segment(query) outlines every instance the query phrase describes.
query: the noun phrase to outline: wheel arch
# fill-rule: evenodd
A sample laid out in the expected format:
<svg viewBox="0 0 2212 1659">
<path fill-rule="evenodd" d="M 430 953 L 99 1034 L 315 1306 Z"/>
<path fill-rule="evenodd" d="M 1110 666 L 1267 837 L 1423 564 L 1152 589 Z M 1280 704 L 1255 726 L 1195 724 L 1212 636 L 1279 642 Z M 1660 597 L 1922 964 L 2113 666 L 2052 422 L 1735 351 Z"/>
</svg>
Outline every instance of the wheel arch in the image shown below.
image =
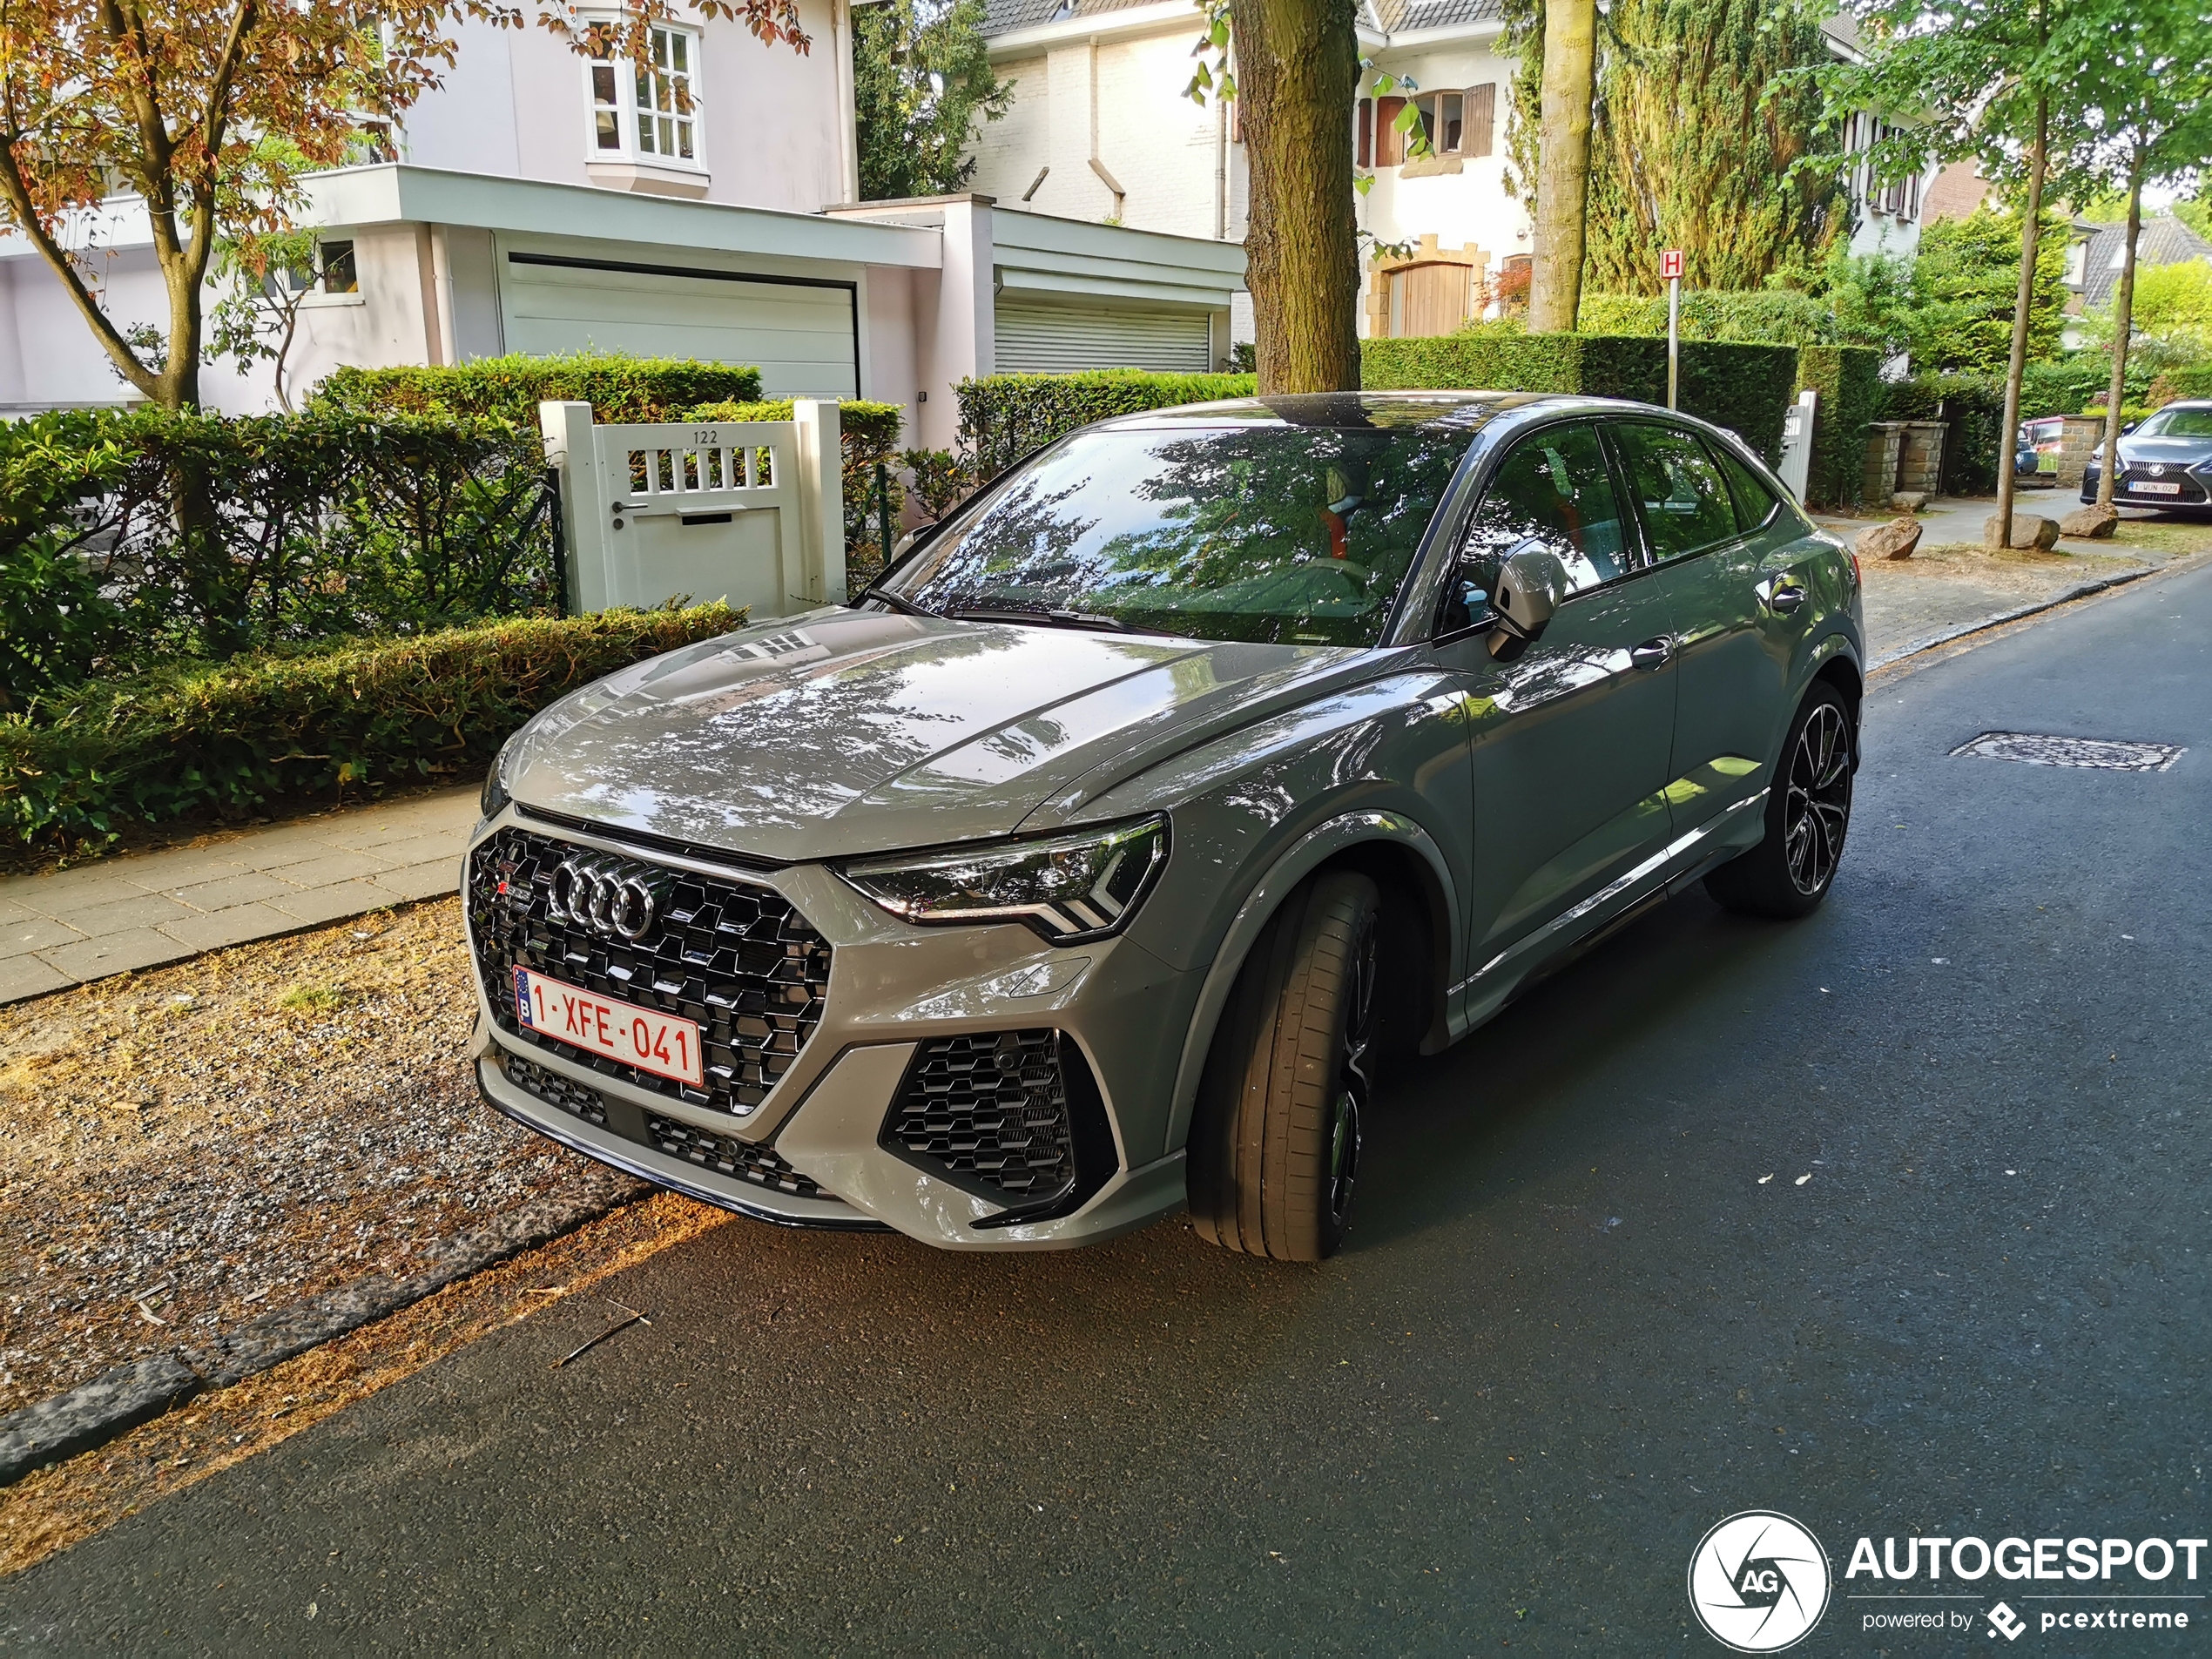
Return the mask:
<svg viewBox="0 0 2212 1659">
<path fill-rule="evenodd" d="M 1865 690 L 1864 677 L 1845 641 L 1838 634 L 1824 641 L 1805 688 L 1809 691 L 1812 684 L 1824 682 L 1834 687 L 1844 700 L 1850 720 L 1852 765 L 1855 771 L 1863 759 L 1861 724 Z"/>
<path fill-rule="evenodd" d="M 1426 933 L 1423 996 L 1429 1006 L 1422 1050 L 1430 1051 L 1449 1039 L 1445 993 L 1460 949 L 1461 921 L 1458 893 L 1442 850 L 1423 826 L 1402 813 L 1367 810 L 1341 813 L 1308 830 L 1280 854 L 1244 896 L 1208 969 L 1182 1046 L 1163 1150 L 1170 1153 L 1186 1145 L 1199 1082 L 1223 1010 L 1254 942 L 1291 890 L 1325 867 L 1352 868 L 1371 876 L 1386 894 L 1406 906 Z"/>
</svg>

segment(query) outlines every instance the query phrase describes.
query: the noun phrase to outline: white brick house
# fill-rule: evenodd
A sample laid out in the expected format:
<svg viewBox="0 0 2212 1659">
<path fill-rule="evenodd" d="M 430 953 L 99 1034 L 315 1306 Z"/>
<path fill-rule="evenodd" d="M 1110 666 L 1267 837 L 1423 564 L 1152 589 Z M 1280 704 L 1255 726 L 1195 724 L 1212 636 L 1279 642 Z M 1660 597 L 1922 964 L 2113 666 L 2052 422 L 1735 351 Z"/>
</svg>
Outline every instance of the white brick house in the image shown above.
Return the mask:
<svg viewBox="0 0 2212 1659">
<path fill-rule="evenodd" d="M 651 64 L 589 64 L 546 31 L 460 24 L 458 64 L 389 138 L 390 160 L 314 175 L 306 219 L 320 232 L 321 264 L 289 362 L 291 383 L 303 388 L 335 364 L 448 363 L 511 351 L 542 353 L 595 347 L 760 365 L 767 395 L 861 395 L 907 406 L 907 442 L 950 442 L 957 381 L 994 370 L 1003 306 L 1036 334 L 1105 306 L 1164 320 L 1211 358 L 1226 352 L 1229 302 L 1242 286 L 1242 249 L 1212 239 L 1025 213 L 1014 224 L 984 196 L 857 206 L 849 0 L 799 0 L 810 53 L 763 44 L 738 25 L 711 19 L 657 30 Z M 0 410 L 123 401 L 124 389 L 59 284 L 22 238 L 0 235 Z M 69 229 L 122 323 L 157 322 L 167 308 L 141 209 L 127 197 Z M 227 411 L 268 408 L 273 394 L 266 366 L 241 376 L 223 362 L 203 371 L 203 396 Z M 1110 367 L 1127 359 L 1084 353 L 1079 341 L 1067 367 Z M 671 91 L 680 78 L 695 108 L 687 118 Z"/>
</svg>

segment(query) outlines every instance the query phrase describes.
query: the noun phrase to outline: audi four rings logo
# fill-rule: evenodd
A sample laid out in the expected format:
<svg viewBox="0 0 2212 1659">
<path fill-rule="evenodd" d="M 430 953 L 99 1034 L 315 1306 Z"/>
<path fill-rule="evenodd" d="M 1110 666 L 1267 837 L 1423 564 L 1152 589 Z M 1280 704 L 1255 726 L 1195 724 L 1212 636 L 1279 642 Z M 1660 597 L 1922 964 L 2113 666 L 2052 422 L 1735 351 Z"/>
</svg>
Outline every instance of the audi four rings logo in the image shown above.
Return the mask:
<svg viewBox="0 0 2212 1659">
<path fill-rule="evenodd" d="M 548 911 L 554 920 L 564 920 L 635 942 L 651 931 L 658 915 L 658 882 L 641 867 L 617 860 L 577 857 L 567 859 L 554 871 Z"/>
</svg>

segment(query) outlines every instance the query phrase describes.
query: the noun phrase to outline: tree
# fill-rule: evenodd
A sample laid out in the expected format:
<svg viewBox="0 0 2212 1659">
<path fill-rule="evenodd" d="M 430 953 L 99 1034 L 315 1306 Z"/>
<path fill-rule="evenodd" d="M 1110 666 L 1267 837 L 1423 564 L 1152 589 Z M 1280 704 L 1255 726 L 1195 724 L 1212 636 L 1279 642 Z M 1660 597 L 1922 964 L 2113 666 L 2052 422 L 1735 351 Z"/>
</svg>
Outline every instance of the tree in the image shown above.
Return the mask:
<svg viewBox="0 0 2212 1659">
<path fill-rule="evenodd" d="M 1356 317 L 1360 280 L 1351 128 L 1360 68 L 1352 0 L 1205 0 L 1206 28 L 1192 54 L 1200 58 L 1187 90 L 1195 100 L 1234 98 L 1251 179 L 1246 279 L 1255 319 L 1254 368 L 1260 395 L 1357 389 L 1361 382 Z M 1399 125 L 1406 129 L 1415 118 L 1410 103 Z"/>
<path fill-rule="evenodd" d="M 1909 279 L 1912 307 L 1905 319 L 1905 341 L 1916 369 L 1936 373 L 2002 374 L 2009 356 L 2018 280 L 2023 260 L 2023 226 L 2020 214 L 1983 205 L 1965 219 L 1939 220 L 1925 228 Z M 2056 351 L 2066 320 L 2064 222 L 2047 214 L 2039 238 L 2028 327 L 2029 355 L 2040 361 Z"/>
<path fill-rule="evenodd" d="M 445 25 L 462 14 L 520 27 L 524 10 L 496 0 L 0 0 L 0 219 L 23 234 L 57 276 L 127 385 L 172 409 L 197 405 L 206 336 L 205 288 L 218 247 L 227 241 L 250 256 L 260 239 L 290 229 L 306 172 L 336 164 L 368 133 L 392 122 L 438 81 L 456 50 Z M 84 241 L 104 203 L 127 195 L 142 204 L 167 294 L 167 319 L 154 344 L 137 338 L 111 314 Z M 643 0 L 618 23 L 580 23 L 561 0 L 528 0 L 542 24 L 583 51 L 618 47 L 642 57 L 651 21 L 671 16 L 667 0 Z M 696 14 L 744 20 L 758 37 L 805 49 L 794 0 L 689 0 Z"/>
<path fill-rule="evenodd" d="M 1852 0 L 1849 8 L 1860 43 L 1860 56 L 1803 71 L 1823 87 L 1830 119 L 1867 108 L 1914 116 L 1860 158 L 1879 179 L 1919 172 L 1930 159 L 1978 159 L 1986 176 L 2019 182 L 2023 186 L 2022 239 L 2006 372 L 2005 408 L 1997 469 L 1999 535 L 2009 540 L 2014 489 L 2011 455 L 2035 303 L 2054 103 L 2071 110 L 2065 51 L 2054 49 L 2054 31 L 2093 14 L 2123 17 L 2134 0 Z"/>
<path fill-rule="evenodd" d="M 1578 316 L 1584 266 L 1590 165 L 1590 142 L 1595 90 L 1596 0 L 1554 0 L 1544 8 L 1532 280 L 1528 326 L 1532 332 L 1572 331 Z"/>
<path fill-rule="evenodd" d="M 1778 272 L 1817 267 L 1850 221 L 1849 195 L 1838 172 L 1796 166 L 1807 155 L 1838 148 L 1817 88 L 1787 72 L 1828 61 L 1818 25 L 1795 8 L 1769 0 L 1615 0 L 1608 12 L 1597 71 L 1588 212 L 1587 287 L 1608 293 L 1662 293 L 1658 253 L 1662 247 L 1685 249 L 1688 273 L 1700 287 L 1756 290 Z"/>
<path fill-rule="evenodd" d="M 2112 361 L 2097 503 L 2108 509 L 2113 502 L 2129 352 L 2139 305 L 2151 332 L 2194 337 L 2195 343 L 2212 343 L 2212 294 L 2207 289 L 2212 269 L 2195 261 L 2193 284 L 2179 275 L 2191 266 L 2160 267 L 2145 284 L 2136 270 L 2145 183 L 2183 178 L 2212 159 L 2212 61 L 2202 42 L 2202 18 L 2177 0 L 2141 0 L 2125 17 L 2072 19 L 2061 44 L 2075 64 L 2077 94 L 2086 106 L 2079 133 L 2060 158 L 2060 172 L 2079 192 L 2119 185 L 2124 199 L 2122 266 L 2114 293 Z M 2175 315 L 2152 323 L 2152 314 L 2169 307 Z M 2193 286 L 2196 315 L 2183 318 Z"/>
<path fill-rule="evenodd" d="M 974 158 L 961 158 L 978 125 L 1001 119 L 1012 99 L 1012 87 L 1001 84 L 991 67 L 981 28 L 985 11 L 981 0 L 880 0 L 854 10 L 854 99 L 859 145 L 860 195 L 865 201 L 953 193 L 965 189 L 976 169 Z"/>
</svg>

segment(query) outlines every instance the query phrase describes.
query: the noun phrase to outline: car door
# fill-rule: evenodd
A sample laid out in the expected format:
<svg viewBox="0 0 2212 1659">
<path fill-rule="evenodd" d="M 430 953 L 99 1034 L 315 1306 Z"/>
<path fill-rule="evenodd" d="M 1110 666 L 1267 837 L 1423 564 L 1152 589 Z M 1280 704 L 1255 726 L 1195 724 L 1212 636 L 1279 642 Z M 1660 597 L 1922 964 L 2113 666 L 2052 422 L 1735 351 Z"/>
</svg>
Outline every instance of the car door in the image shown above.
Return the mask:
<svg viewBox="0 0 2212 1659">
<path fill-rule="evenodd" d="M 1791 711 L 1784 705 L 1791 664 L 1811 617 L 1806 562 L 1818 549 L 1801 520 L 1729 448 L 1686 428 L 1648 421 L 1621 421 L 1608 428 L 1676 631 L 1678 697 L 1667 789 L 1677 834 L 1686 833 L 1761 792 Z"/>
<path fill-rule="evenodd" d="M 1518 440 L 1494 472 L 1462 536 L 1440 623 L 1438 652 L 1465 674 L 1468 692 L 1474 875 L 1469 886 L 1470 1011 L 1488 990 L 1505 991 L 1526 968 L 1606 913 L 1588 903 L 1667 841 L 1669 825 L 1663 793 L 1675 713 L 1672 627 L 1662 593 L 1645 571 L 1594 423 L 1585 420 L 1543 428 Z M 1538 638 L 1518 649 L 1494 633 L 1489 599 L 1504 559 L 1533 540 L 1553 550 L 1567 570 L 1571 590 Z"/>
</svg>

